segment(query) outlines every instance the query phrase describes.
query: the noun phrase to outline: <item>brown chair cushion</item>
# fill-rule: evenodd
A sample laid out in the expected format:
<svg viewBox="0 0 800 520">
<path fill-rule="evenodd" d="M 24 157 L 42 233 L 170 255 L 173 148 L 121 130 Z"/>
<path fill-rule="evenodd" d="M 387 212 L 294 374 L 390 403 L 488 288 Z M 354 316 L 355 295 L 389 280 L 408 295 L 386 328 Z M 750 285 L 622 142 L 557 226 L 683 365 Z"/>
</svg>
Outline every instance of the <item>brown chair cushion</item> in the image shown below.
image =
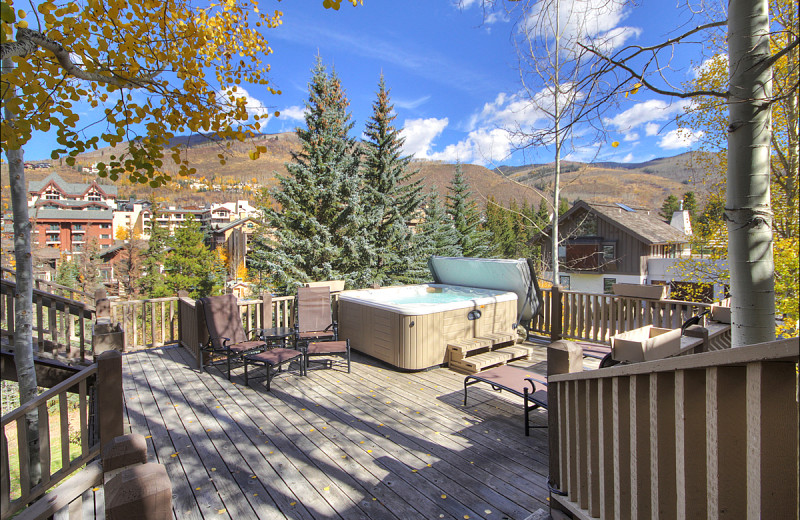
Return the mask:
<svg viewBox="0 0 800 520">
<path fill-rule="evenodd" d="M 312 339 L 319 338 L 334 337 L 334 331 L 316 331 L 314 332 L 301 332 L 297 335 L 299 339 Z"/>
<path fill-rule="evenodd" d="M 327 342 L 313 342 L 308 345 L 307 353 L 311 355 L 317 354 L 340 353 L 345 353 L 347 350 L 347 341 L 329 341 Z"/>
<path fill-rule="evenodd" d="M 298 320 L 299 330 L 302 332 L 322 330 L 333 324 L 330 295 L 330 291 L 328 287 L 300 287 L 298 290 Z"/>
<path fill-rule="evenodd" d="M 293 349 L 275 348 L 259 353 L 245 356 L 247 360 L 263 362 L 273 365 L 276 365 L 301 356 L 300 352 Z"/>
<path fill-rule="evenodd" d="M 221 338 L 230 338 L 229 344 L 247 343 L 248 339 L 243 328 L 236 297 L 235 295 L 225 295 L 203 298 L 199 300 L 202 305 L 207 328 L 215 349 L 221 349 L 223 341 Z"/>
<path fill-rule="evenodd" d="M 264 346 L 266 344 L 262 341 L 246 341 L 241 343 L 229 345 L 230 350 L 236 353 L 240 353 Z"/>
</svg>

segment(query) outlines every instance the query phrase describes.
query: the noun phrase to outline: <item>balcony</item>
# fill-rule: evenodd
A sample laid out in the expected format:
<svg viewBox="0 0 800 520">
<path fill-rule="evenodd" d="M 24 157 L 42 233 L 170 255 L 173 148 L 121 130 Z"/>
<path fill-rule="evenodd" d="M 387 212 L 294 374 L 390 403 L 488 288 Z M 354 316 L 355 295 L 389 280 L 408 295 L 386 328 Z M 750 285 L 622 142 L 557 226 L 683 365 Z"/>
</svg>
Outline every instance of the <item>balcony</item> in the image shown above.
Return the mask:
<svg viewBox="0 0 800 520">
<path fill-rule="evenodd" d="M 546 290 L 545 315 L 532 324 L 540 333 L 577 339 L 572 345 L 536 343 L 529 359 L 513 362 L 533 374 L 549 375 L 549 410 L 533 410 L 531 437 L 523 436 L 520 399 L 482 387 L 471 387 L 469 407 L 463 405 L 464 376 L 442 367 L 416 372 L 400 372 L 355 352 L 352 373 L 334 369 L 310 370 L 307 378 L 293 372 L 279 374 L 268 393 L 259 381 L 245 387 L 241 368 L 235 369 L 230 382 L 216 369 L 198 370 L 198 326 L 193 299 L 179 298 L 111 302 L 111 322 L 123 324 L 128 353 L 122 356 L 123 412 L 131 431 L 147 437 L 148 459 L 166 467 L 176 517 L 212 516 L 318 518 L 523 518 L 552 506 L 578 518 L 704 517 L 723 508 L 733 517 L 794 518 L 797 510 L 797 338 L 761 345 L 707 352 L 598 370 L 585 342 L 607 343 L 609 329 L 624 330 L 644 322 L 672 324 L 705 305 L 673 301 L 650 302 L 617 296 Z M 281 296 L 265 307 L 263 300 L 239 300 L 245 329 L 290 325 L 294 299 Z M 575 372 L 559 373 L 558 367 L 571 366 Z M 93 409 L 82 401 L 82 410 Z"/>
</svg>

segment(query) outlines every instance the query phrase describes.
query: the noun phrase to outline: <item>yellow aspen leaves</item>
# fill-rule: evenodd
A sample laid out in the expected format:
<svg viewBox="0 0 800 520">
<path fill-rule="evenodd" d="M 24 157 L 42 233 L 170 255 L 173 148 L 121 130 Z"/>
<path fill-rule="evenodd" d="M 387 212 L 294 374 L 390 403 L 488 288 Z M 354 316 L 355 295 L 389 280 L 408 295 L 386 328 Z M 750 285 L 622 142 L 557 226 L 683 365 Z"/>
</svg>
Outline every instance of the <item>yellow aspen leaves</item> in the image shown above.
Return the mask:
<svg viewBox="0 0 800 520">
<path fill-rule="evenodd" d="M 136 2 L 117 0 L 98 0 L 55 3 L 51 0 L 31 4 L 17 0 L 0 0 L 2 19 L 1 37 L 4 44 L 21 38 L 42 41 L 19 29 L 28 29 L 27 12 L 35 7 L 37 16 L 34 32 L 58 44 L 13 57 L 14 69 L 3 74 L 3 83 L 16 88 L 11 96 L 4 95 L 3 107 L 12 110 L 17 119 L 13 126 L 6 117 L 0 123 L 3 150 L 22 148 L 36 131 L 50 132 L 62 146 L 55 155 L 67 157 L 67 163 L 74 163 L 75 155 L 107 145 L 124 145 L 124 151 L 105 163 L 99 175 L 115 180 L 124 174 L 132 182 L 162 185 L 168 178 L 157 171 L 166 159 L 176 163 L 179 175 L 192 175 L 186 157 L 173 152 L 168 145 L 173 138 L 186 131 L 212 133 L 223 139 L 239 139 L 248 132 L 258 132 L 261 127 L 248 113 L 245 103 L 226 103 L 217 93 L 235 90 L 236 84 L 267 85 L 270 67 L 263 62 L 273 51 L 267 40 L 268 29 L 282 25 L 282 11 L 264 9 L 257 0 L 144 0 Z M 98 139 L 80 132 L 85 127 L 108 128 Z M 77 102 L 82 101 L 99 110 L 85 111 Z M 341 0 L 326 2 L 326 7 L 337 8 Z M 250 157 L 257 158 L 264 151 L 256 150 Z M 64 61 L 71 61 L 69 69 L 64 67 Z"/>
</svg>

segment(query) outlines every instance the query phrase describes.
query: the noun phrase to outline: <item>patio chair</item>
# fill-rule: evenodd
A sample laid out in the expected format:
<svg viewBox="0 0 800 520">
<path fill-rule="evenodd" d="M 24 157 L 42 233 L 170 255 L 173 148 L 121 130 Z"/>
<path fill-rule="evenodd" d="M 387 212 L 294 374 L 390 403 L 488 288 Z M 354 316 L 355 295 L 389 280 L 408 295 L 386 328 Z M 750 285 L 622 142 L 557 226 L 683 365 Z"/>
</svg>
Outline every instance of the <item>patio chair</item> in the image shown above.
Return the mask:
<svg viewBox="0 0 800 520">
<path fill-rule="evenodd" d="M 338 341 L 338 324 L 332 317 L 330 294 L 330 289 L 326 286 L 319 287 L 299 287 L 297 298 L 297 311 L 295 327 L 295 348 L 301 348 L 312 342 L 327 341 Z"/>
<path fill-rule="evenodd" d="M 202 346 L 203 354 L 208 353 L 212 356 L 221 356 L 225 359 L 208 364 L 226 364 L 227 377 L 229 381 L 232 363 L 242 364 L 244 355 L 263 351 L 266 347 L 265 342 L 258 337 L 260 329 L 245 332 L 242 323 L 236 298 L 233 294 L 212 297 L 200 298 L 197 302 L 202 311 L 209 337 L 208 342 Z"/>
</svg>

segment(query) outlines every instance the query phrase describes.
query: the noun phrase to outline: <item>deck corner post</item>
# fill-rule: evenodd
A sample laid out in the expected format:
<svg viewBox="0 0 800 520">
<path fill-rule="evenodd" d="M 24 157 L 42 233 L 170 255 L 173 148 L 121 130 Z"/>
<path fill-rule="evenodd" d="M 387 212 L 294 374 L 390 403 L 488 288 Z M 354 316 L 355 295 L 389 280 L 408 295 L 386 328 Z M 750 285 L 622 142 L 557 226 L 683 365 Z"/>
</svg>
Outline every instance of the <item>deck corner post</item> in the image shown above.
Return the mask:
<svg viewBox="0 0 800 520">
<path fill-rule="evenodd" d="M 153 463 L 146 463 L 128 467 L 108 481 L 105 486 L 106 508 L 106 518 L 110 520 L 120 519 L 139 518 L 151 520 L 165 520 L 173 518 L 172 513 L 172 486 L 164 465 Z"/>
<path fill-rule="evenodd" d="M 95 314 L 97 319 L 104 318 L 110 320 L 111 316 L 111 311 L 110 302 L 108 298 L 106 288 L 101 288 L 94 291 Z"/>
<path fill-rule="evenodd" d="M 552 342 L 556 342 L 562 339 L 562 325 L 563 321 L 562 316 L 562 294 L 560 285 L 554 284 L 551 289 L 551 305 L 550 328 L 550 338 Z"/>
<path fill-rule="evenodd" d="M 265 329 L 272 328 L 272 294 L 265 291 L 261 293 L 262 309 L 262 328 Z"/>
<path fill-rule="evenodd" d="M 549 503 L 551 510 L 562 510 L 556 497 L 553 496 L 554 491 L 566 491 L 560 489 L 560 442 L 559 419 L 559 390 L 562 386 L 558 384 L 548 384 L 548 439 L 549 451 L 548 459 L 549 471 L 548 486 L 550 490 L 550 498 Z M 555 375 L 583 371 L 583 350 L 581 346 L 571 341 L 560 340 L 550 344 L 547 349 L 547 377 Z M 554 313 L 556 307 L 554 298 Z"/>
<path fill-rule="evenodd" d="M 123 401 L 122 378 L 122 356 L 120 352 L 112 350 L 101 353 L 97 358 L 97 405 L 100 445 L 104 446 L 115 438 L 123 434 Z"/>
</svg>

